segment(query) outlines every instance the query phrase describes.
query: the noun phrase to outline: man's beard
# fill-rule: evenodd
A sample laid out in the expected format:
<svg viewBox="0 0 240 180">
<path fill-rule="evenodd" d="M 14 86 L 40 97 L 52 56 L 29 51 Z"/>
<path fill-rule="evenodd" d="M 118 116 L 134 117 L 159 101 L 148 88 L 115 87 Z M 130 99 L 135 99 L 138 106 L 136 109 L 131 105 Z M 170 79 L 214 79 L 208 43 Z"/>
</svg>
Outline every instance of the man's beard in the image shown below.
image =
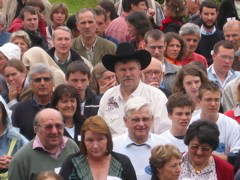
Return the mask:
<svg viewBox="0 0 240 180">
<path fill-rule="evenodd" d="M 208 29 L 210 29 L 214 27 L 215 23 L 216 22 L 212 23 L 212 25 L 209 25 L 203 21 L 202 20 L 203 25 Z"/>
</svg>

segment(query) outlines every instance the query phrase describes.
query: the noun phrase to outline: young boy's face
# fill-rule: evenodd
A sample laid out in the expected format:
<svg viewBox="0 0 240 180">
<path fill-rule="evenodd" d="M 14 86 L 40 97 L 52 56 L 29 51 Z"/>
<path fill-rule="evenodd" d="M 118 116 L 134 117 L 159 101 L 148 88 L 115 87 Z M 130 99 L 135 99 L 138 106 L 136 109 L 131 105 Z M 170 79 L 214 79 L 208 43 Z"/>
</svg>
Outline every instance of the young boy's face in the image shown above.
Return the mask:
<svg viewBox="0 0 240 180">
<path fill-rule="evenodd" d="M 188 126 L 192 116 L 192 111 L 191 107 L 185 106 L 183 107 L 176 107 L 173 109 L 173 113 L 172 114 L 168 114 L 169 118 L 172 120 L 172 128 L 183 129 L 187 129 Z"/>
</svg>

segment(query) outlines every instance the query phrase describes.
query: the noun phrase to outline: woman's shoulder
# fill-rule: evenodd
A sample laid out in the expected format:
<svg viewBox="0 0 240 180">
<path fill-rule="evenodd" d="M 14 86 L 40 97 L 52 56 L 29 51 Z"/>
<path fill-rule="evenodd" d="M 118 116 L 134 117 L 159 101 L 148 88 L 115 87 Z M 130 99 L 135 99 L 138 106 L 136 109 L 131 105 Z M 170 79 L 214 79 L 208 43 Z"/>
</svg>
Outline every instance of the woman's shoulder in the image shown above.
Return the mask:
<svg viewBox="0 0 240 180">
<path fill-rule="evenodd" d="M 213 155 L 213 156 L 216 166 L 217 169 L 221 167 L 221 169 L 224 169 L 224 171 L 228 171 L 228 170 L 233 172 L 233 166 L 229 163 L 227 161 L 223 160 L 215 155 Z"/>
<path fill-rule="evenodd" d="M 128 156 L 127 156 L 123 154 L 118 153 L 113 151 L 111 154 L 112 156 L 122 164 L 129 164 L 127 163 L 131 162 Z"/>
</svg>

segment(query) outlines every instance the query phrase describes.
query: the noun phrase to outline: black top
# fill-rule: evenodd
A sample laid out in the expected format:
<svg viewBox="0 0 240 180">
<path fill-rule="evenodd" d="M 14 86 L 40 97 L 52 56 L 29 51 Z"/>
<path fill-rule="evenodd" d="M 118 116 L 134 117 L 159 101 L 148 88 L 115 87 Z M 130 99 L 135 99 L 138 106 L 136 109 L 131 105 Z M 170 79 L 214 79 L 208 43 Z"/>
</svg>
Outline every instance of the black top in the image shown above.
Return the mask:
<svg viewBox="0 0 240 180">
<path fill-rule="evenodd" d="M 198 49 L 197 47 L 196 53 L 198 53 L 204 56 L 207 60 L 208 65 L 210 66 L 213 62 L 211 52 L 212 51 L 215 44 L 220 41 L 224 39 L 222 31 L 218 29 L 217 28 L 215 33 L 211 35 L 207 35 L 201 34 L 201 38 L 199 42 Z"/>
</svg>

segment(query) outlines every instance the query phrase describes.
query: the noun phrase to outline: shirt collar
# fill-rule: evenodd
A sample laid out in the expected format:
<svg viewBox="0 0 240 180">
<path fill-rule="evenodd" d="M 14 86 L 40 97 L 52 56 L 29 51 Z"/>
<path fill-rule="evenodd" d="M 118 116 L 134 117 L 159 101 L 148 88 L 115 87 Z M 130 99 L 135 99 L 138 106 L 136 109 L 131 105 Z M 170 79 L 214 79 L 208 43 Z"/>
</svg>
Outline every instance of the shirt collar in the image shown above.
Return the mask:
<svg viewBox="0 0 240 180">
<path fill-rule="evenodd" d="M 68 139 L 67 137 L 63 136 L 63 139 L 61 143 L 58 148 L 58 149 L 55 154 L 53 154 L 47 150 L 45 148 L 41 142 L 38 136 L 36 135 L 33 141 L 33 149 L 35 149 L 39 148 L 45 151 L 46 152 L 48 152 L 52 157 L 56 158 L 60 155 L 62 151 L 65 147 Z"/>
<path fill-rule="evenodd" d="M 143 88 L 144 85 L 143 84 L 145 83 L 141 82 L 141 79 L 137 87 L 133 93 L 129 96 L 129 98 L 139 96 L 141 96 L 141 92 Z M 118 95 L 119 93 L 119 98 L 123 100 L 123 97 L 121 91 L 121 83 L 119 86 L 119 90 Z"/>
<path fill-rule="evenodd" d="M 71 57 L 71 55 L 70 50 L 68 56 L 65 62 L 63 63 L 61 59 L 60 61 L 60 59 L 57 55 L 55 50 L 54 53 L 54 60 L 59 64 L 64 64 L 70 61 Z"/>
<path fill-rule="evenodd" d="M 214 26 L 212 30 L 207 32 L 204 28 L 203 25 L 202 25 L 200 29 L 200 33 L 204 35 L 213 35 L 216 31 L 216 27 Z"/>
<path fill-rule="evenodd" d="M 86 46 L 82 40 L 82 38 L 80 38 L 82 44 L 85 49 L 89 50 L 93 50 L 94 46 L 95 47 L 97 40 L 97 36 L 95 36 L 95 40 L 91 47 L 90 48 L 86 47 Z"/>
<path fill-rule="evenodd" d="M 33 105 L 38 107 L 42 109 L 42 108 L 46 108 L 49 107 L 50 103 L 49 101 L 48 103 L 43 105 L 38 103 L 33 94 L 32 96 L 32 101 Z"/>
<path fill-rule="evenodd" d="M 223 87 L 227 80 L 233 76 L 233 71 L 232 73 L 231 68 L 228 72 L 228 73 L 223 83 L 220 81 L 219 82 L 221 85 Z M 211 65 L 210 68 L 211 71 L 214 76 L 218 79 L 219 79 L 217 74 L 216 73 L 216 72 L 213 65 Z"/>
<path fill-rule="evenodd" d="M 136 147 L 146 146 L 151 147 L 149 148 L 153 147 L 153 143 L 151 138 L 152 134 L 153 133 L 149 133 L 149 135 L 147 141 L 141 144 L 138 144 L 131 140 L 129 136 L 129 133 L 126 133 L 125 136 L 125 143 L 126 141 L 125 147 L 127 148 L 131 146 L 138 146 Z"/>
</svg>

